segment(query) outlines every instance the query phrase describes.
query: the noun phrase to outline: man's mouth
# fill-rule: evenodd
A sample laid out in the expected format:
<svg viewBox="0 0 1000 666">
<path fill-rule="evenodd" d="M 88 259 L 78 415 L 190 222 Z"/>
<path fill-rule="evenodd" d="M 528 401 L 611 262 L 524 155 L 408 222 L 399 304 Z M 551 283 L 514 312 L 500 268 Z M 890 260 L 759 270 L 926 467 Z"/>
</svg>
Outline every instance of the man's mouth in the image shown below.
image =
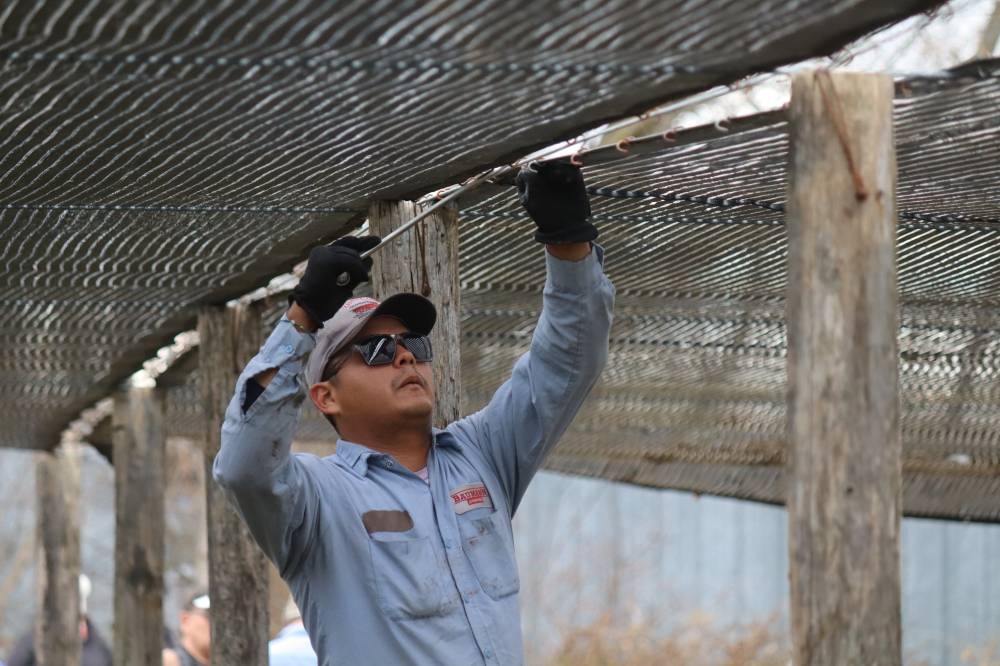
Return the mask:
<svg viewBox="0 0 1000 666">
<path fill-rule="evenodd" d="M 417 375 L 411 375 L 403 380 L 400 385 L 400 388 L 403 388 L 409 385 L 416 385 L 423 388 L 424 384 L 423 380 Z"/>
</svg>

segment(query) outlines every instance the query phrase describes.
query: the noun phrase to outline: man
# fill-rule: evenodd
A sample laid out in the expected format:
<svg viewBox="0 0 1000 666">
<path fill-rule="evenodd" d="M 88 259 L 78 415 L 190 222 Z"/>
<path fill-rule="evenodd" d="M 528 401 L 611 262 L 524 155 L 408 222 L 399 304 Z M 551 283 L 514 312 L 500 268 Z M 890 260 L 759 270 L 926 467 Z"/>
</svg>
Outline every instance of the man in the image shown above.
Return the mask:
<svg viewBox="0 0 1000 666">
<path fill-rule="evenodd" d="M 78 628 L 81 645 L 81 666 L 112 666 L 112 654 L 110 648 L 91 621 L 87 614 L 87 607 L 88 599 L 92 591 L 92 583 L 88 576 L 81 573 L 78 578 L 79 598 L 79 623 Z M 38 662 L 34 646 L 34 630 L 29 630 L 16 643 L 8 659 L 8 666 L 35 666 Z"/>
<path fill-rule="evenodd" d="M 316 666 L 318 662 L 317 656 L 312 647 L 298 608 L 293 599 L 289 599 L 283 611 L 284 626 L 274 639 L 269 644 L 269 666 Z"/>
<path fill-rule="evenodd" d="M 590 243 L 597 237 L 580 169 L 564 162 L 539 165 L 518 174 L 521 200 L 538 227 L 534 238 L 546 246 L 547 277 L 542 312 L 530 348 L 486 408 L 440 430 L 430 427 L 435 395 L 429 334 L 437 315 L 429 301 L 415 294 L 398 294 L 381 302 L 350 298 L 354 287 L 367 279 L 371 264 L 358 253 L 378 243 L 378 238 L 344 238 L 330 246 L 315 248 L 288 310 L 260 352 L 243 370 L 223 425 L 222 444 L 213 473 L 293 592 L 321 664 L 432 664 L 436 665 L 515 664 L 523 662 L 518 601 L 519 582 L 510 521 L 531 478 L 566 428 L 596 381 L 606 359 L 614 289 L 602 272 L 602 250 Z M 306 394 L 340 433 L 335 456 L 289 455 L 299 409 Z"/>
<path fill-rule="evenodd" d="M 199 593 L 192 596 L 181 612 L 179 629 L 180 637 L 179 645 L 163 650 L 163 666 L 206 666 L 210 663 L 211 643 L 210 598 L 204 593 Z"/>
</svg>

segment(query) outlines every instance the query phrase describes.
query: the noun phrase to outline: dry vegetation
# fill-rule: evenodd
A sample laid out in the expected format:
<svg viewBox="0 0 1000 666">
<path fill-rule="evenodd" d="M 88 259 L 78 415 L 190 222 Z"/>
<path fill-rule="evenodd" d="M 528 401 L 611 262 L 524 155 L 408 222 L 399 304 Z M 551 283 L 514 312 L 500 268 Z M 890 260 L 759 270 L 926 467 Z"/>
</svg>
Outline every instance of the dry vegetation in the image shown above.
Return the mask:
<svg viewBox="0 0 1000 666">
<path fill-rule="evenodd" d="M 599 616 L 591 625 L 567 633 L 558 649 L 546 662 L 548 666 L 662 666 L 666 664 L 682 664 L 686 666 L 787 666 L 791 663 L 787 636 L 775 619 L 739 626 L 719 627 L 709 614 L 699 613 L 691 616 L 677 628 L 666 633 L 660 632 L 646 620 L 623 625 L 615 622 L 609 613 Z"/>
<path fill-rule="evenodd" d="M 962 651 L 961 658 L 961 664 L 968 666 L 1000 666 L 1000 638 L 993 640 L 981 647 L 970 647 Z M 1000 4 L 998 4 L 998 10 L 1000 10 Z"/>
<path fill-rule="evenodd" d="M 623 624 L 606 612 L 588 626 L 565 633 L 556 651 L 544 661 L 545 666 L 791 666 L 792 660 L 786 629 L 775 616 L 756 623 L 722 627 L 707 613 L 694 613 L 677 629 L 667 633 L 659 632 L 652 622 L 640 621 Z M 1000 666 L 1000 639 L 994 639 L 982 646 L 968 647 L 961 651 L 960 666 Z M 904 655 L 905 666 L 928 666 L 932 663 L 920 655 L 911 652 Z"/>
</svg>

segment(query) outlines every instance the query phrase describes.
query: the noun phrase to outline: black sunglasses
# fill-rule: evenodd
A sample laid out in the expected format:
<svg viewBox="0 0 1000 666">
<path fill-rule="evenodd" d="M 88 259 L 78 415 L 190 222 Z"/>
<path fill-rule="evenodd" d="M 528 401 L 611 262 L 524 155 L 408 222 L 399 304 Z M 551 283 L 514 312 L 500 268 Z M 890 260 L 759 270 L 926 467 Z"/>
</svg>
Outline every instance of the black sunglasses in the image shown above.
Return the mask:
<svg viewBox="0 0 1000 666">
<path fill-rule="evenodd" d="M 350 346 L 351 350 L 357 351 L 368 366 L 388 365 L 393 363 L 396 355 L 396 345 L 401 344 L 411 353 L 417 362 L 430 362 L 433 358 L 430 337 L 410 332 L 399 334 L 384 334 L 374 335 L 354 343 Z M 339 354 L 331 359 L 331 363 L 323 374 L 323 381 L 327 380 L 337 373 L 347 360 L 350 354 Z"/>
<path fill-rule="evenodd" d="M 365 363 L 369 366 L 385 365 L 393 363 L 396 353 L 396 345 L 401 344 L 412 354 L 417 362 L 430 362 L 433 357 L 431 342 L 428 336 L 408 332 L 400 334 L 385 334 L 375 335 L 354 343 L 353 348 L 360 353 Z"/>
</svg>

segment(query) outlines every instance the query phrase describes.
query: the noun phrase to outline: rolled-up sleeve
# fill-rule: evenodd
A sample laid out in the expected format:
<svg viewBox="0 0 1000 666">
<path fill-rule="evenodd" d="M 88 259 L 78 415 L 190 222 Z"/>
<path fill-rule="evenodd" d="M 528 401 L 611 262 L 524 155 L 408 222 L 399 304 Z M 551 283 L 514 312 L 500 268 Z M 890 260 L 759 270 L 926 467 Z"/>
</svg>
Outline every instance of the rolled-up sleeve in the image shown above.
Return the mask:
<svg viewBox="0 0 1000 666">
<path fill-rule="evenodd" d="M 589 257 L 577 262 L 559 260 L 546 252 L 547 278 L 543 293 L 543 308 L 528 351 L 516 362 L 511 377 L 497 391 L 484 409 L 454 424 L 451 428 L 458 437 L 478 447 L 495 470 L 507 494 L 513 514 L 530 480 L 569 425 L 601 374 L 607 358 L 615 289 L 603 271 L 603 250 L 596 244 Z"/>
<path fill-rule="evenodd" d="M 266 554 L 284 571 L 296 563 L 290 559 L 312 536 L 318 504 L 313 480 L 306 464 L 290 453 L 301 407 L 307 393 L 302 374 L 303 361 L 315 344 L 314 336 L 300 332 L 284 317 L 275 328 L 259 352 L 248 364 L 239 377 L 233 397 L 228 406 L 222 428 L 221 448 L 213 463 L 213 478 L 220 484 Z M 275 367 L 278 371 L 260 396 L 244 411 L 244 402 L 247 380 Z"/>
</svg>

